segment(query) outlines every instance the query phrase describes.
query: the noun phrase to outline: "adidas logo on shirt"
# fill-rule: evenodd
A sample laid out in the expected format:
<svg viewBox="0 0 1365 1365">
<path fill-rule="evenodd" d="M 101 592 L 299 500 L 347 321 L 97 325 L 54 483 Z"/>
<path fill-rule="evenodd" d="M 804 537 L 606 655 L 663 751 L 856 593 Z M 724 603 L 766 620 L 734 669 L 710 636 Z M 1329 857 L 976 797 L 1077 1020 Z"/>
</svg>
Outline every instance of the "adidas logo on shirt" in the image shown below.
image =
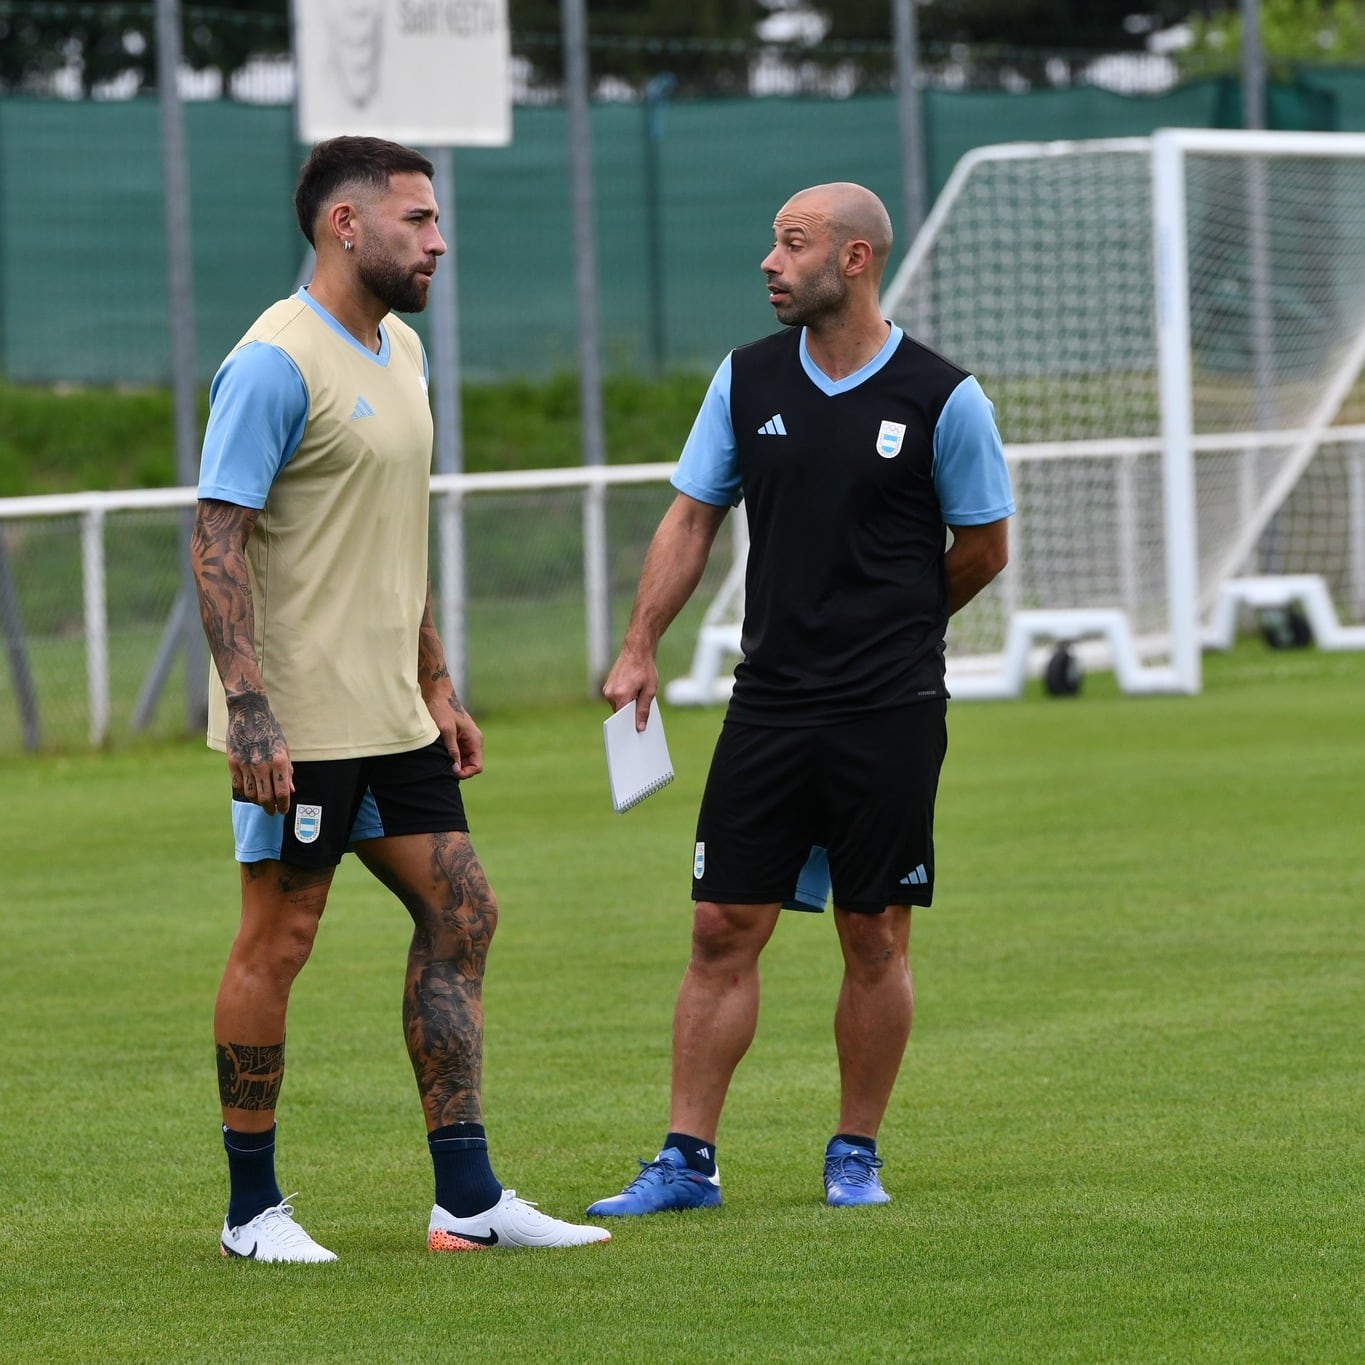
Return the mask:
<svg viewBox="0 0 1365 1365">
<path fill-rule="evenodd" d="M 784 436 L 788 434 L 779 412 L 769 419 L 757 429 L 758 434 L 772 436 Z"/>
<path fill-rule="evenodd" d="M 369 402 L 362 396 L 358 396 L 353 410 L 350 416 L 354 420 L 375 415 L 375 411 Z"/>
</svg>

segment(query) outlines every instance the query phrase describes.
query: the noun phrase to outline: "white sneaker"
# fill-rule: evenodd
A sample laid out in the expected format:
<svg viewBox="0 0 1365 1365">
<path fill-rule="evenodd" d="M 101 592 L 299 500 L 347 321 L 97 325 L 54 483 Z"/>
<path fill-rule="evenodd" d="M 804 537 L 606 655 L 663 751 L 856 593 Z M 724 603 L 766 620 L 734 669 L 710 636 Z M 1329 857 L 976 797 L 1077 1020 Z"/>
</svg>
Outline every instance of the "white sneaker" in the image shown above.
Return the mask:
<svg viewBox="0 0 1365 1365">
<path fill-rule="evenodd" d="M 336 1261 L 336 1254 L 319 1245 L 293 1218 L 293 1207 L 288 1201 L 291 1197 L 267 1209 L 242 1226 L 231 1229 L 225 1221 L 220 1248 L 221 1255 L 270 1262 L 318 1263 Z"/>
<path fill-rule="evenodd" d="M 467 1218 L 456 1218 L 439 1205 L 433 1206 L 428 1233 L 428 1249 L 432 1251 L 469 1251 L 498 1247 L 558 1248 L 610 1241 L 610 1232 L 600 1227 L 569 1224 L 540 1213 L 532 1202 L 519 1198 L 513 1189 L 505 1189 L 499 1202 L 485 1213 Z"/>
</svg>

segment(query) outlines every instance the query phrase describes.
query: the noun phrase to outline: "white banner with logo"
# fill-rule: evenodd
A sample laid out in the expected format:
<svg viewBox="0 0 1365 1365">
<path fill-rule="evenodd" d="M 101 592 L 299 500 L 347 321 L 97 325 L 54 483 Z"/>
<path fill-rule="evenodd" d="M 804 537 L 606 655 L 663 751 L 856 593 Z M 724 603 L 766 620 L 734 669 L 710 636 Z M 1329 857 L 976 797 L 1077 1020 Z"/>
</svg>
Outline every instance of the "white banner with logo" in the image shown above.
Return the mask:
<svg viewBox="0 0 1365 1365">
<path fill-rule="evenodd" d="M 297 104 L 299 139 L 309 143 L 344 134 L 379 136 L 405 144 L 424 147 L 505 145 L 512 139 L 507 0 L 294 0 L 294 42 L 299 84 Z"/>
</svg>

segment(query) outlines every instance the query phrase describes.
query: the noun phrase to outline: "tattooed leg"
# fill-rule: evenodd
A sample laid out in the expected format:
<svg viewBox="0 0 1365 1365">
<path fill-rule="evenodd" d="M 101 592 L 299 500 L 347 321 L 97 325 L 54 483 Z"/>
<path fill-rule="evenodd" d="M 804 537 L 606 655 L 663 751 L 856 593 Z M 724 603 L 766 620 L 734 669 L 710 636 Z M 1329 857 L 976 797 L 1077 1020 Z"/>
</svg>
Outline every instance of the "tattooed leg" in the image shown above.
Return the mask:
<svg viewBox="0 0 1365 1365">
<path fill-rule="evenodd" d="M 216 1045 L 220 1100 L 224 1109 L 234 1109 L 272 1112 L 276 1109 L 283 1077 L 285 1047 L 282 1043 L 264 1046 L 230 1043 Z"/>
<path fill-rule="evenodd" d="M 223 1123 L 239 1132 L 265 1132 L 273 1123 L 284 1072 L 285 1019 L 291 986 L 312 950 L 334 869 L 301 869 L 273 860 L 242 865 L 242 919 L 219 987 L 214 1022 Z"/>
<path fill-rule="evenodd" d="M 409 954 L 403 1004 L 405 1035 L 429 1131 L 458 1122 L 480 1122 L 483 1033 L 482 979 L 497 918 L 497 904 L 466 833 L 388 837 L 356 846 L 366 867 L 400 898 L 415 923 Z"/>
</svg>

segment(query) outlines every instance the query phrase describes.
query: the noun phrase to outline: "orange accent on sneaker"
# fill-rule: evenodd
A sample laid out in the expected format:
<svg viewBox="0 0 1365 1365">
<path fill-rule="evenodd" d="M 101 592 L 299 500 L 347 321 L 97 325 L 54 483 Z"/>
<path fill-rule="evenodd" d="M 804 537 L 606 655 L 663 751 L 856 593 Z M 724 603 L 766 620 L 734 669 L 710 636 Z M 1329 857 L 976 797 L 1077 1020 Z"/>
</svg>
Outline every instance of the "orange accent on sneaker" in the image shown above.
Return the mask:
<svg viewBox="0 0 1365 1365">
<path fill-rule="evenodd" d="M 489 1249 L 479 1243 L 468 1240 L 448 1231 L 440 1229 L 431 1229 L 428 1234 L 428 1250 L 434 1252 L 463 1252 L 485 1250 Z"/>
</svg>

